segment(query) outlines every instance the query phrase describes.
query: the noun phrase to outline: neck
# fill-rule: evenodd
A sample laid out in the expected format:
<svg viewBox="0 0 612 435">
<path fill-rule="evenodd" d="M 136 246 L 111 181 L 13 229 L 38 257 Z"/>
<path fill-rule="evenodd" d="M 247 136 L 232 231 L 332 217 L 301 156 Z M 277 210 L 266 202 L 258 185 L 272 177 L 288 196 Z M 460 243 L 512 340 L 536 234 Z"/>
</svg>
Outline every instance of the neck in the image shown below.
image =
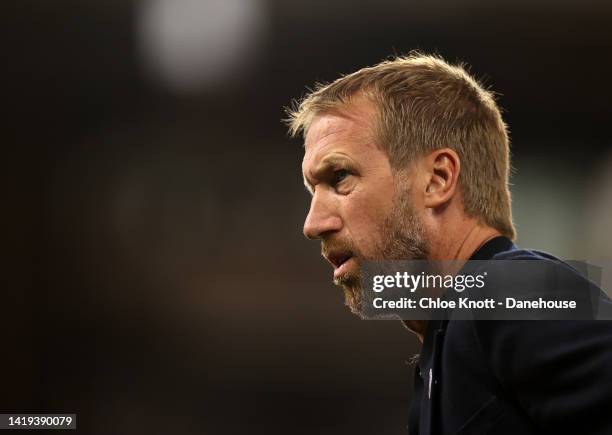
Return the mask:
<svg viewBox="0 0 612 435">
<path fill-rule="evenodd" d="M 457 228 L 455 234 L 461 234 L 464 236 L 454 239 L 447 239 L 441 238 L 434 242 L 430 249 L 429 260 L 459 260 L 466 261 L 481 247 L 490 240 L 502 234 L 499 231 L 491 227 L 481 225 L 474 221 L 469 221 L 470 225 L 465 225 L 461 228 Z M 427 326 L 427 320 L 402 320 L 404 326 L 412 332 L 416 334 L 420 342 L 423 343 Z"/>
<path fill-rule="evenodd" d="M 457 229 L 455 233 L 463 235 L 456 238 L 440 238 L 435 242 L 430 253 L 429 260 L 462 260 L 466 261 L 481 247 L 490 240 L 501 235 L 499 231 L 491 227 L 481 225 L 474 221 L 471 225 L 467 225 Z"/>
<path fill-rule="evenodd" d="M 403 319 L 402 322 L 405 327 L 410 331 L 416 335 L 421 344 L 423 344 L 427 326 L 427 320 L 407 320 Z"/>
</svg>

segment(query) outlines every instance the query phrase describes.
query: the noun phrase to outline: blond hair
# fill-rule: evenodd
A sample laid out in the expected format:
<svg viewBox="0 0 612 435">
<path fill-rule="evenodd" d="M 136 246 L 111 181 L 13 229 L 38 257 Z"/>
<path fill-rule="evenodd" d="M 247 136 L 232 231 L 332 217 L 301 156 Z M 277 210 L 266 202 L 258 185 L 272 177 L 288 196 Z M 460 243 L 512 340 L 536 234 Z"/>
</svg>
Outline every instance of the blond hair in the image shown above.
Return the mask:
<svg viewBox="0 0 612 435">
<path fill-rule="evenodd" d="M 510 160 L 509 140 L 507 129 L 493 95 L 468 74 L 463 65 L 452 65 L 436 56 L 413 53 L 407 56 L 394 58 L 344 76 L 329 84 L 320 84 L 291 109 L 288 108 L 290 133 L 294 136 L 301 132 L 305 136 L 314 117 L 320 113 L 345 109 L 357 98 L 364 97 L 375 104 L 377 120 L 372 125 L 375 142 L 386 150 L 393 168 L 397 170 L 406 167 L 416 158 L 434 150 L 448 147 L 459 154 L 461 169 L 458 182 L 462 194 L 465 213 L 494 228 L 513 240 L 516 233 L 512 222 L 511 199 L 509 188 Z"/>
</svg>

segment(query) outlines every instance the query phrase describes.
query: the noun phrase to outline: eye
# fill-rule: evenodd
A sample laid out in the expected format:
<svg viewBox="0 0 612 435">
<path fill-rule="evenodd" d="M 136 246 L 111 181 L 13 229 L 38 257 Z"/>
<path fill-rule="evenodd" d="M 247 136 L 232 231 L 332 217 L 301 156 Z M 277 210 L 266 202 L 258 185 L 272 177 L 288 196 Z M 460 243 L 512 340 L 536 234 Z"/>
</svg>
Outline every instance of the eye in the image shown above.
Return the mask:
<svg viewBox="0 0 612 435">
<path fill-rule="evenodd" d="M 338 184 L 343 181 L 346 177 L 350 175 L 349 171 L 345 169 L 340 169 L 333 172 L 333 184 L 334 186 Z"/>
</svg>

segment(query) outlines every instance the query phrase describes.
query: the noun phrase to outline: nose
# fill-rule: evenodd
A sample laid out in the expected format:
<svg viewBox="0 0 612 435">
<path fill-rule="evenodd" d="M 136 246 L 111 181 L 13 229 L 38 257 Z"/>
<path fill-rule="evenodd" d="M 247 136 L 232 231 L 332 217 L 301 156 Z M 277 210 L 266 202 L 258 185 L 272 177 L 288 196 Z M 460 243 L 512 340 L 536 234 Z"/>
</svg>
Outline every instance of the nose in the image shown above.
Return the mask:
<svg viewBox="0 0 612 435">
<path fill-rule="evenodd" d="M 318 191 L 313 195 L 309 212 L 305 220 L 303 230 L 304 235 L 309 239 L 318 239 L 322 238 L 328 233 L 339 231 L 342 227 L 342 221 L 337 212 L 337 208 L 334 203 L 333 199 L 327 197 L 324 192 Z"/>
</svg>

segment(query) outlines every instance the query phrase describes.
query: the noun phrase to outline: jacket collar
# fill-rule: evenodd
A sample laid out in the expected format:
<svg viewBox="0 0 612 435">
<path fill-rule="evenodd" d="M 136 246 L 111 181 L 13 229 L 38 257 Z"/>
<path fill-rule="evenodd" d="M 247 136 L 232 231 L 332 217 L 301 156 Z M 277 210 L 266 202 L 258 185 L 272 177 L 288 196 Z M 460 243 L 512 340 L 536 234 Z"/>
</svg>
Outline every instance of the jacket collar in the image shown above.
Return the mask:
<svg viewBox="0 0 612 435">
<path fill-rule="evenodd" d="M 433 367 L 433 356 L 436 337 L 443 333 L 449 320 L 441 320 L 432 320 L 428 321 L 423 345 L 418 363 L 421 373 L 426 373 Z M 516 247 L 510 239 L 504 236 L 498 236 L 488 241 L 480 247 L 477 251 L 473 253 L 469 260 L 490 260 L 498 253 L 516 249 Z"/>
</svg>

